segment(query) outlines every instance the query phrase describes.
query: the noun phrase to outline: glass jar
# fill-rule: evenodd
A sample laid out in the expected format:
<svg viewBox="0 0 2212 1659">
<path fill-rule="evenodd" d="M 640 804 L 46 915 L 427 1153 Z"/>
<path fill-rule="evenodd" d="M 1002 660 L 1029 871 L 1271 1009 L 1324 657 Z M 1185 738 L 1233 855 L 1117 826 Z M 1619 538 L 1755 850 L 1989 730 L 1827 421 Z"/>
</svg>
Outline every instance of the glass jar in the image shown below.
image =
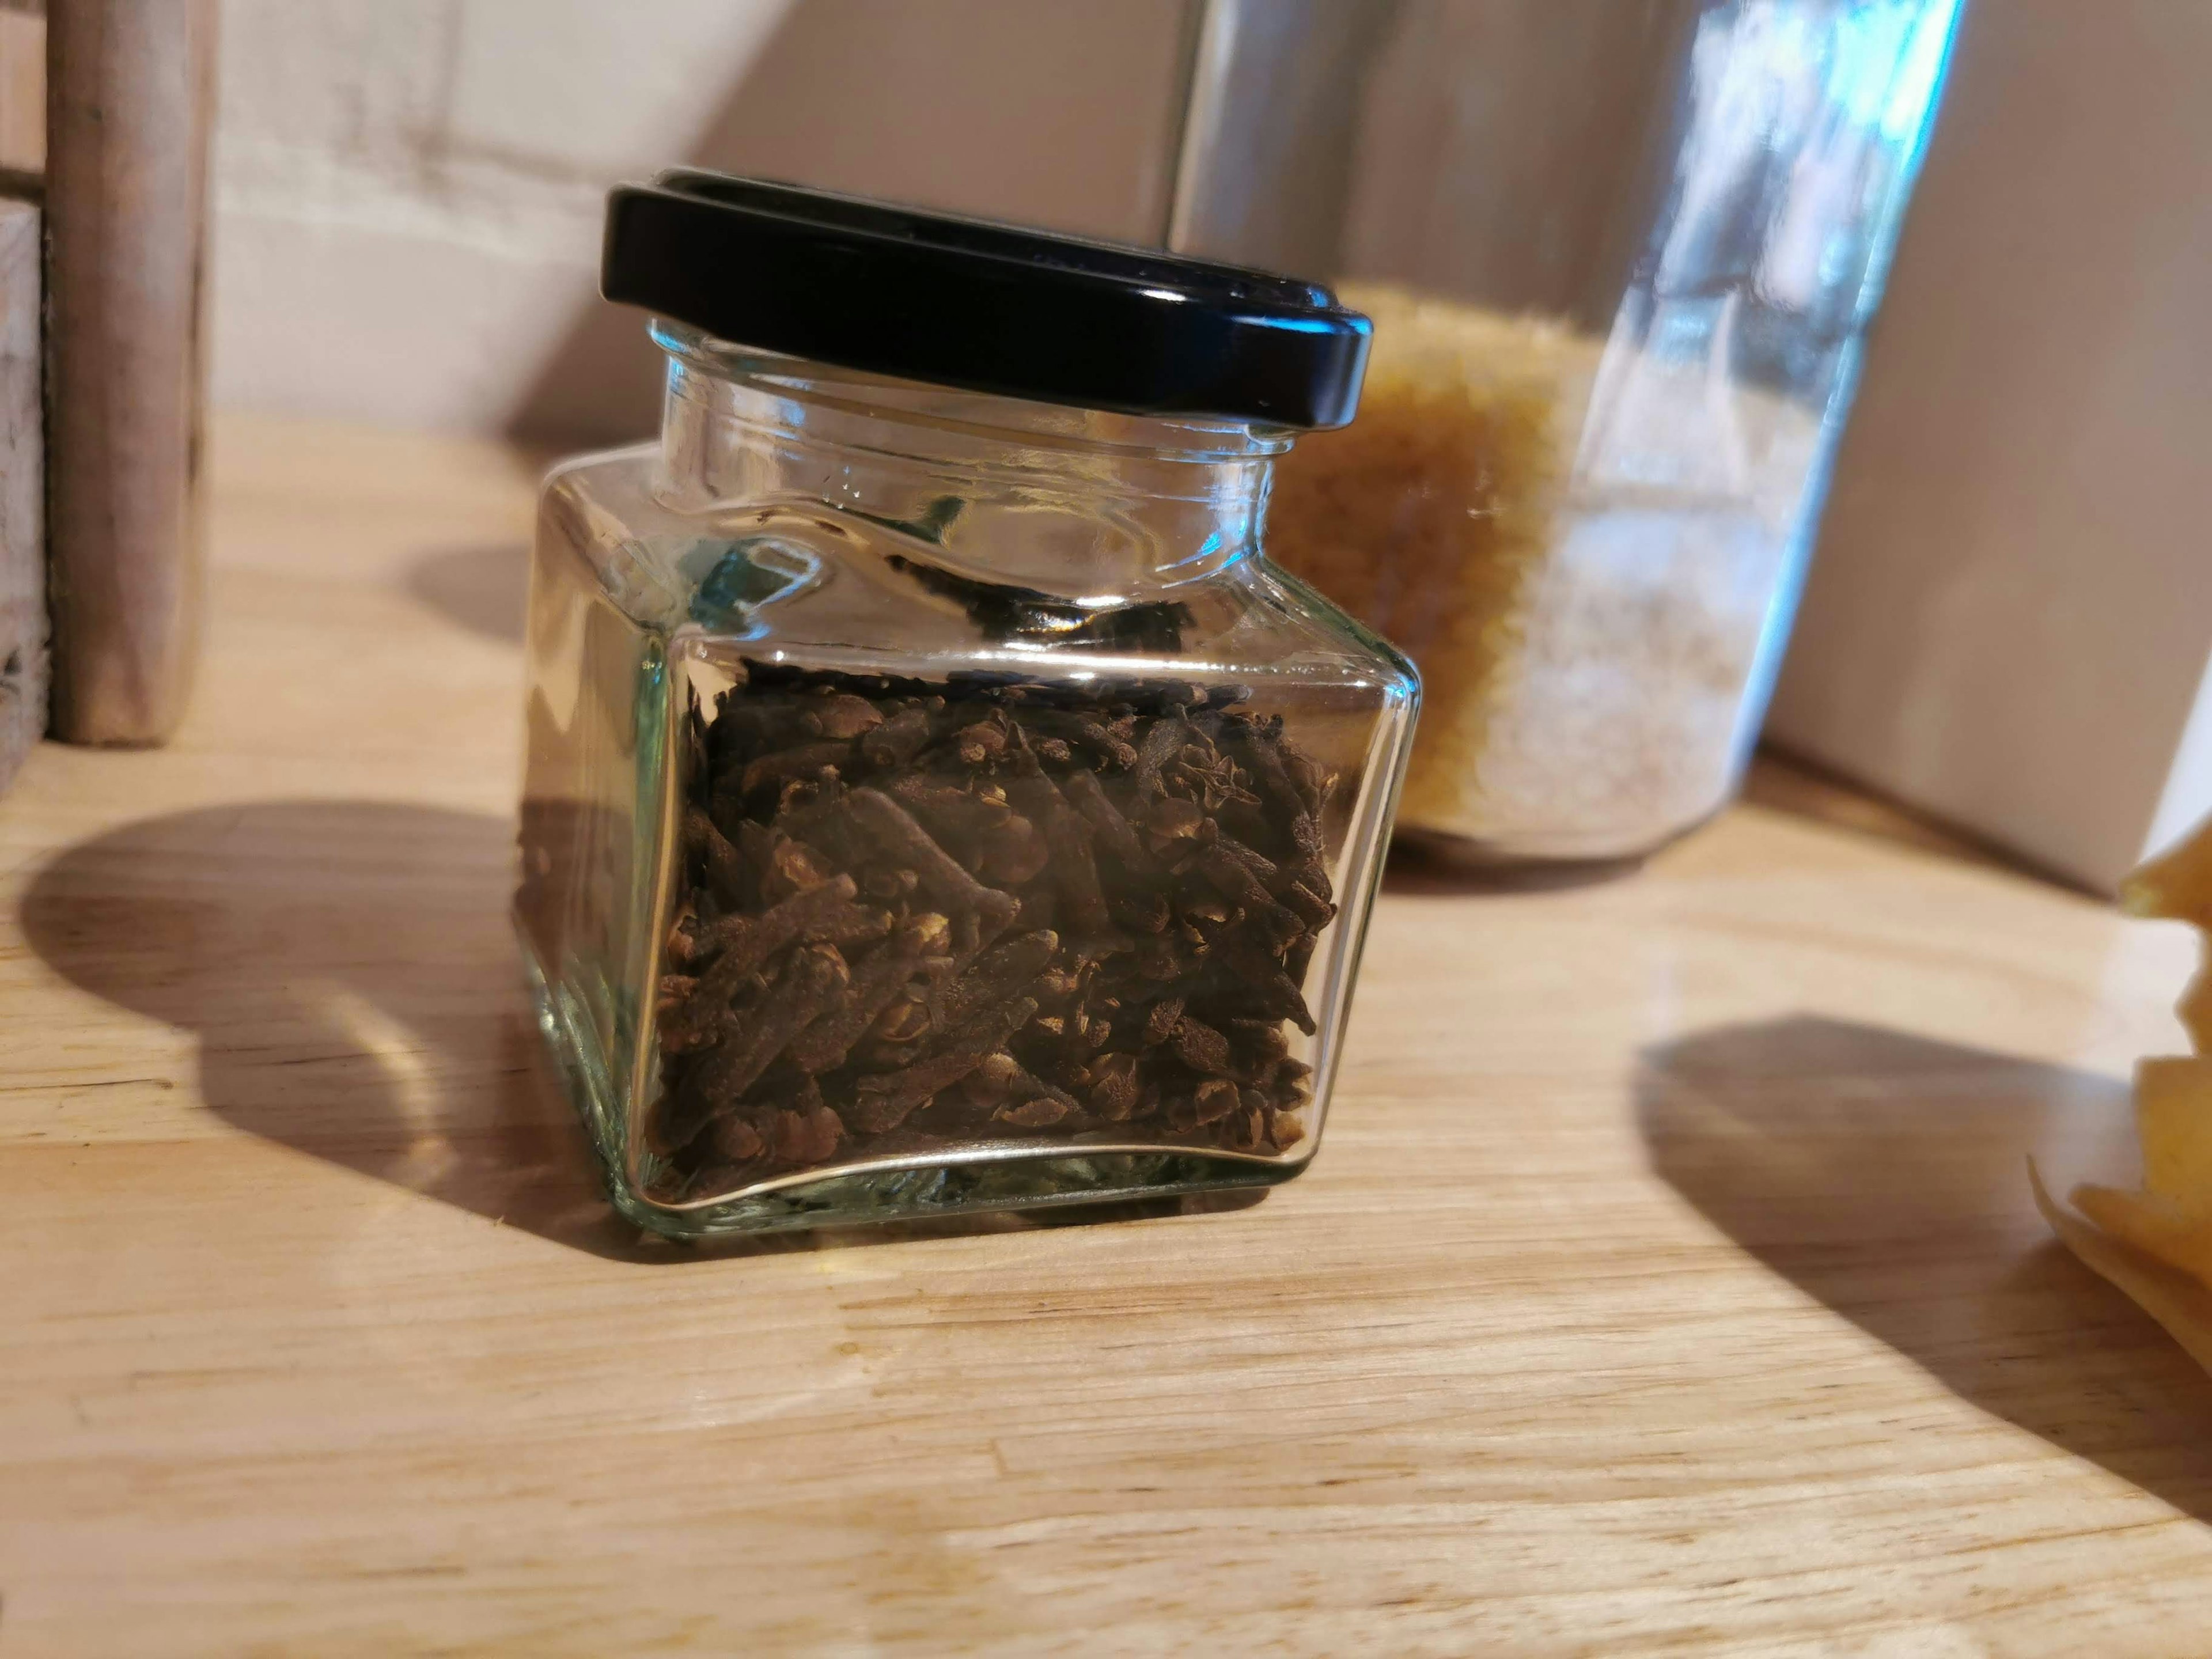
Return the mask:
<svg viewBox="0 0 2212 1659">
<path fill-rule="evenodd" d="M 1951 0 L 1209 0 L 1174 216 L 1176 246 L 1325 278 L 1374 318 L 1376 346 L 1358 422 L 1302 447 L 1279 469 L 1273 555 L 1409 652 L 1425 678 L 1428 711 L 1408 775 L 1400 829 L 1455 854 L 1493 861 L 1599 860 L 1639 854 L 1697 824 L 1732 798 L 1756 738 L 1784 647 L 1863 346 L 1932 118 L 1957 16 Z"/>
<path fill-rule="evenodd" d="M 517 918 L 544 1026 L 624 1216 L 680 1237 L 1266 1184 L 1295 1175 L 1314 1153 L 1419 696 L 1402 658 L 1261 556 L 1270 474 L 1297 428 L 1349 416 L 1365 325 L 1305 284 L 784 188 L 683 173 L 613 198 L 605 289 L 652 310 L 670 373 L 659 443 L 568 462 L 544 485 L 531 588 L 526 771 Z"/>
</svg>

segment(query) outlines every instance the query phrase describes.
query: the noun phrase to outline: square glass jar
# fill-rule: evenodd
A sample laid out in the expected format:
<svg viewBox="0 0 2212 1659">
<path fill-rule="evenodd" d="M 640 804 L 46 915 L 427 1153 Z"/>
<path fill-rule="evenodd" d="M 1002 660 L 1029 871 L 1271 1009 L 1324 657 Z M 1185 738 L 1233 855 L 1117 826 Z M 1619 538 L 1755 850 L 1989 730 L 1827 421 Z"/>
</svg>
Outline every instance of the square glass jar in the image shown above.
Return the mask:
<svg viewBox="0 0 2212 1659">
<path fill-rule="evenodd" d="M 677 1237 L 1270 1184 L 1297 1172 L 1314 1154 L 1419 699 L 1403 658 L 1262 556 L 1269 470 L 1292 435 L 1280 422 L 1210 412 L 1106 410 L 1073 401 L 948 386 L 747 346 L 665 317 L 653 328 L 670 364 L 660 441 L 564 464 L 544 485 L 531 580 L 526 767 L 516 917 L 543 1027 L 626 1218 Z M 755 331 L 780 345 L 772 305 Z"/>
</svg>

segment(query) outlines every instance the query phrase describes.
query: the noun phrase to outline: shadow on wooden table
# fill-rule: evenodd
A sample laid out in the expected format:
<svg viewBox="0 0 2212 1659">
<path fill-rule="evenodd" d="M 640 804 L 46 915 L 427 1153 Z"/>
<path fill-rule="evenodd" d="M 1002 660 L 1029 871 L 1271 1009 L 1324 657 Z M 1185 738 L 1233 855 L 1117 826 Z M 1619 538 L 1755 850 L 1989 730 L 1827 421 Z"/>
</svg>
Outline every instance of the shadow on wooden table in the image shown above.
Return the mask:
<svg viewBox="0 0 2212 1659">
<path fill-rule="evenodd" d="M 200 1093 L 209 1108 L 240 1129 L 562 1243 L 609 1255 L 631 1255 L 635 1236 L 606 1207 L 581 1133 L 541 1065 L 507 921 L 511 825 L 489 815 L 354 801 L 285 801 L 214 808 L 134 823 L 62 853 L 32 883 L 21 906 L 26 938 L 60 974 L 116 1004 L 197 1034 Z"/>
<path fill-rule="evenodd" d="M 1646 1052 L 1637 1085 L 1640 1125 L 1657 1173 L 1763 1264 L 1908 1358 L 1966 1401 L 2111 1470 L 2191 1515 L 2212 1519 L 2212 1383 L 2147 1316 L 2051 1241 L 2028 1195 L 2024 1160 L 2034 1152 L 2063 1171 L 2106 1126 L 2124 1137 L 2130 1121 L 2124 1085 L 2110 1079 L 1856 1024 L 1807 1017 L 1716 1029 Z"/>
<path fill-rule="evenodd" d="M 199 1094 L 211 1110 L 240 1129 L 562 1244 L 620 1261 L 671 1262 L 1048 1225 L 1139 1218 L 1256 1202 L 1261 1194 L 1075 1208 L 1023 1218 L 988 1216 L 735 1241 L 696 1250 L 643 1239 L 611 1210 L 588 1146 L 541 1054 L 510 926 L 512 824 L 489 815 L 358 801 L 252 803 L 143 820 L 66 850 L 40 872 L 24 897 L 21 922 L 31 946 L 64 976 L 115 1004 L 198 1035 Z"/>
</svg>

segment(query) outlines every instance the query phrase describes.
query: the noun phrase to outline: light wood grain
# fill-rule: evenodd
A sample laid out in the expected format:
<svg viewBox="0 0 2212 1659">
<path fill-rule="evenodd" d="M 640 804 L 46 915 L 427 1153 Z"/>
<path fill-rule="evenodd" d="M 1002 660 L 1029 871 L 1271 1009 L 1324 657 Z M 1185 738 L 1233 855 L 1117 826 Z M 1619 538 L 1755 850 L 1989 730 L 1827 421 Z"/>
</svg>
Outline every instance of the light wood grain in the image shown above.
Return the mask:
<svg viewBox="0 0 2212 1659">
<path fill-rule="evenodd" d="M 202 339 L 209 145 L 213 119 L 215 0 L 73 0 L 50 18 L 47 174 L 49 550 L 53 633 L 53 731 L 69 742 L 148 745 L 167 740 L 181 717 L 198 654 L 203 576 L 202 422 L 205 372 Z"/>
<path fill-rule="evenodd" d="M 47 706 L 47 628 L 41 353 L 42 244 L 39 209 L 27 202 L 0 200 L 0 791 L 4 791 L 46 729 Z"/>
<path fill-rule="evenodd" d="M 1380 902 L 1328 1138 L 1312 1174 L 1245 1208 L 1063 1225 L 825 1238 L 723 1255 L 639 1248 L 608 1224 L 564 1111 L 538 1071 L 503 915 L 515 748 L 525 470 L 498 451 L 287 424 L 219 434 L 211 647 L 202 694 L 173 747 L 143 755 L 42 747 L 0 813 L 0 1652 L 29 1654 L 763 1651 L 2142 1656 L 2201 1653 L 2212 1620 L 2212 1386 L 2126 1301 L 2046 1242 L 2021 1171 L 2030 1147 L 2069 1174 L 2124 1146 L 2127 1061 L 2181 1040 L 2164 1008 L 2189 966 L 2189 940 L 1994 868 L 1761 807 L 1745 807 L 1625 880 L 1493 892 L 1400 871 Z"/>
</svg>

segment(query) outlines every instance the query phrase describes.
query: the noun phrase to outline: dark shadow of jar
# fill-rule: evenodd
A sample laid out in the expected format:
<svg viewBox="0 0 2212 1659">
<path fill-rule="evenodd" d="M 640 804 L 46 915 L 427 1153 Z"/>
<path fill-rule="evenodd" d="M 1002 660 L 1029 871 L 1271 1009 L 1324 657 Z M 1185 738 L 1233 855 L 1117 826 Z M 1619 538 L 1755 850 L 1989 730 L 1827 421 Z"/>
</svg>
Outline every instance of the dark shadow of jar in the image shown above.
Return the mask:
<svg viewBox="0 0 2212 1659">
<path fill-rule="evenodd" d="M 134 823 L 62 853 L 33 881 L 22 903 L 22 929 L 33 949 L 65 977 L 114 1003 L 197 1035 L 199 1092 L 210 1110 L 244 1131 L 564 1244 L 609 1256 L 635 1254 L 634 1236 L 606 1206 L 586 1141 L 543 1066 L 507 923 L 511 827 L 489 815 L 356 801 L 280 801 L 215 808 Z"/>
<path fill-rule="evenodd" d="M 276 801 L 208 809 L 133 823 L 61 853 L 32 882 L 21 910 L 29 945 L 62 975 L 115 1004 L 197 1035 L 199 1092 L 210 1110 L 243 1131 L 571 1248 L 615 1260 L 672 1261 L 1082 1222 L 1132 1219 L 1242 1206 L 1243 1195 L 1081 1207 L 1024 1218 L 986 1216 L 732 1241 L 703 1251 L 642 1238 L 607 1205 L 596 1162 L 542 1054 L 508 920 L 513 890 L 512 823 L 489 815 L 361 801 Z"/>
</svg>

